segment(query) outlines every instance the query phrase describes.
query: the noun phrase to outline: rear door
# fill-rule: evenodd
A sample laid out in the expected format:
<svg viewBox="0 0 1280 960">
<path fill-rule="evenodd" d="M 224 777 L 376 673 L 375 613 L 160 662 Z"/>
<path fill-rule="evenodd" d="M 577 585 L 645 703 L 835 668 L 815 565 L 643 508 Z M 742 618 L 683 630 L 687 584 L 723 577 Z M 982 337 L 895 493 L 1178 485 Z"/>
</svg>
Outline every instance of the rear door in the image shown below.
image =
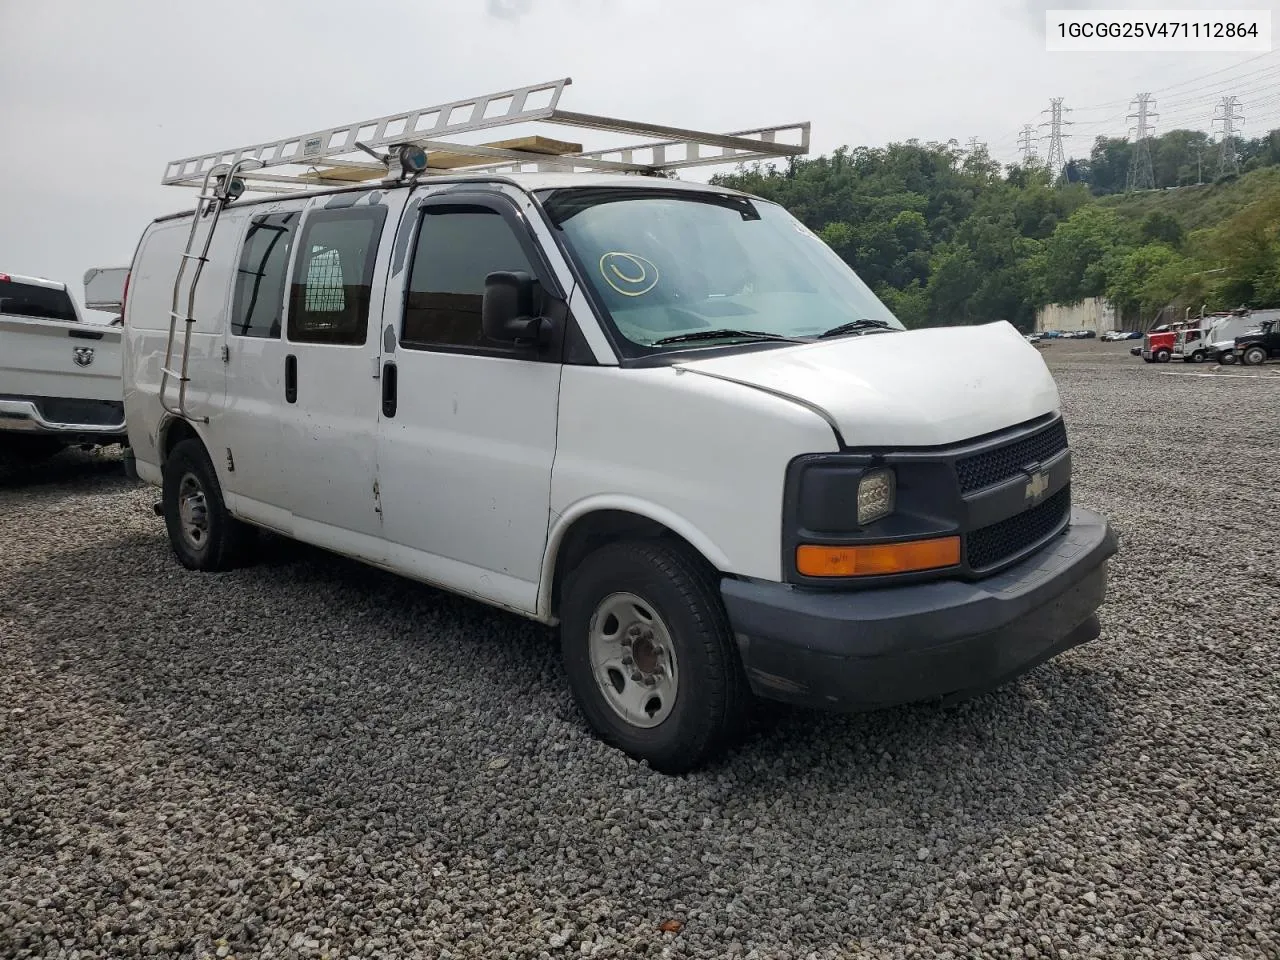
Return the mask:
<svg viewBox="0 0 1280 960">
<path fill-rule="evenodd" d="M 254 207 L 245 229 L 234 280 L 232 309 L 226 335 L 227 361 L 227 398 L 221 421 L 231 458 L 223 492 L 242 499 L 234 505 L 245 516 L 291 534 L 291 523 L 284 505 L 291 480 L 291 465 L 283 447 L 286 404 L 284 381 L 284 317 L 291 258 L 306 201 L 294 200 Z"/>
<path fill-rule="evenodd" d="M 301 221 L 296 252 L 293 256 L 280 373 L 284 395 L 280 451 L 287 468 L 280 499 L 290 514 L 294 536 L 370 560 L 383 559 L 381 515 L 376 486 L 377 425 L 381 399 L 378 375 L 378 325 L 387 283 L 379 252 L 390 244 L 383 234 L 393 235 L 406 191 L 373 191 L 314 198 Z"/>
</svg>

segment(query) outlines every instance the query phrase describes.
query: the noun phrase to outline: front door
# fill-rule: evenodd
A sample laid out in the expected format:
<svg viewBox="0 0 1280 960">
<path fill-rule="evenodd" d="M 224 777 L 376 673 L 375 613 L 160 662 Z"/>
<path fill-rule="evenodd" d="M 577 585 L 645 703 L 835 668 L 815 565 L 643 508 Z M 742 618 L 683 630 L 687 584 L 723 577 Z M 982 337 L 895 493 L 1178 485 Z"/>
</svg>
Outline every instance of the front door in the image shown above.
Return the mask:
<svg viewBox="0 0 1280 960">
<path fill-rule="evenodd" d="M 408 268 L 400 274 L 401 296 L 388 297 L 383 323 L 396 333 L 383 360 L 395 368 L 395 406 L 384 413 L 378 430 L 378 470 L 385 529 L 392 564 L 426 580 L 521 611 L 534 612 L 548 528 L 551 472 L 555 450 L 560 371 L 559 357 L 486 340 L 481 329 L 481 299 L 486 275 L 495 271 L 528 271 L 550 290 L 556 289 L 513 202 L 502 194 L 446 194 L 426 199 L 404 224 L 411 252 Z"/>
<path fill-rule="evenodd" d="M 376 437 L 380 400 L 377 323 L 385 293 L 385 272 L 376 269 L 384 232 L 394 228 L 405 192 L 360 194 L 354 203 L 344 204 L 326 196 L 313 200 L 301 223 L 287 304 L 285 344 L 280 369 L 285 398 L 281 455 L 287 462 L 287 485 L 281 497 L 291 516 L 292 533 L 298 538 L 369 560 L 381 560 L 385 554 L 376 484 Z"/>
</svg>

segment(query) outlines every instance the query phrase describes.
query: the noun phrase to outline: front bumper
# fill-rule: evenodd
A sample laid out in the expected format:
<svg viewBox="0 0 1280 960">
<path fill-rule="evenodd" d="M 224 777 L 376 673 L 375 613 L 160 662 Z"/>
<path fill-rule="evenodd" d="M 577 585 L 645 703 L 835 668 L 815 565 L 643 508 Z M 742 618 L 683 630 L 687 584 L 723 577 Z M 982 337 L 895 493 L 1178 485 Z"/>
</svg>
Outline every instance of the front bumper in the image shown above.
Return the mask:
<svg viewBox="0 0 1280 960">
<path fill-rule="evenodd" d="M 1069 528 L 1027 560 L 980 582 L 945 581 L 851 592 L 825 592 L 730 579 L 721 581 L 722 594 L 753 691 L 764 698 L 849 712 L 924 700 L 964 698 L 1002 684 L 1071 647 L 1095 639 L 1101 631 L 1096 611 L 1105 598 L 1108 559 L 1118 550 L 1118 540 L 1105 519 L 1092 511 L 1073 507 Z"/>
</svg>

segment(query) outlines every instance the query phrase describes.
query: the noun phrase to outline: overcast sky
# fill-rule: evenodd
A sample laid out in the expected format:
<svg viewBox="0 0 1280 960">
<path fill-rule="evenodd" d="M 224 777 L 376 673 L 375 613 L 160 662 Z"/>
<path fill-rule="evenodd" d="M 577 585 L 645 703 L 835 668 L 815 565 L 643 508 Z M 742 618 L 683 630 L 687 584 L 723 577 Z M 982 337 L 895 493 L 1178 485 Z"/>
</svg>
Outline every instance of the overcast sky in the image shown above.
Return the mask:
<svg viewBox="0 0 1280 960">
<path fill-rule="evenodd" d="M 573 78 L 561 107 L 696 128 L 730 130 L 801 120 L 812 120 L 814 151 L 903 140 L 984 140 L 998 159 L 1013 160 L 1020 126 L 1041 123 L 1050 97 L 1063 96 L 1075 123 L 1067 151 L 1084 155 L 1094 133 L 1125 134 L 1128 101 L 1136 92 L 1171 88 L 1168 125 L 1207 127 L 1215 95 L 1242 93 L 1248 136 L 1280 124 L 1280 105 L 1265 100 L 1280 84 L 1280 54 L 1046 53 L 1043 11 L 1050 7 L 1140 8 L 1158 5 L 1121 0 L 627 0 L 267 0 L 211 4 L 162 0 L 0 0 L 0 270 L 65 280 L 82 301 L 82 275 L 89 266 L 126 265 L 148 220 L 194 202 L 193 191 L 158 185 L 166 160 L 565 76 Z M 1270 10 L 1280 30 L 1280 0 L 1240 0 L 1230 6 Z M 1218 9 L 1225 3 L 1158 0 L 1161 8 Z M 1250 96 L 1265 104 L 1250 113 Z"/>
</svg>

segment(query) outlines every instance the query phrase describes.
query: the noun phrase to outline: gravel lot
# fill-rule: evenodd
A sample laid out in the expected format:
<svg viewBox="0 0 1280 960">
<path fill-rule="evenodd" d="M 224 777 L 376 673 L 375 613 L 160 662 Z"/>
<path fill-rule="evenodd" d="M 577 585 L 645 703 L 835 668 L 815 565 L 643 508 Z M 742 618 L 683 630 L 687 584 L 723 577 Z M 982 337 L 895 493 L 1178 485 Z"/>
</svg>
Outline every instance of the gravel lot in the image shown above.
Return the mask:
<svg viewBox="0 0 1280 960">
<path fill-rule="evenodd" d="M 192 575 L 173 561 L 150 491 L 123 479 L 118 460 L 68 452 L 36 471 L 0 473 L 0 957 L 838 957 L 1280 957 L 1280 557 L 1280 365 L 1251 369 L 1144 365 L 1119 344 L 1088 341 L 1047 347 L 1069 411 L 1078 501 L 1108 513 L 1123 538 L 1100 639 L 973 703 L 840 718 L 768 707 L 745 745 L 712 771 L 678 780 L 652 773 L 592 740 L 571 705 L 551 634 L 536 626 L 295 544 L 268 544 L 259 566 L 229 575 Z"/>
</svg>

